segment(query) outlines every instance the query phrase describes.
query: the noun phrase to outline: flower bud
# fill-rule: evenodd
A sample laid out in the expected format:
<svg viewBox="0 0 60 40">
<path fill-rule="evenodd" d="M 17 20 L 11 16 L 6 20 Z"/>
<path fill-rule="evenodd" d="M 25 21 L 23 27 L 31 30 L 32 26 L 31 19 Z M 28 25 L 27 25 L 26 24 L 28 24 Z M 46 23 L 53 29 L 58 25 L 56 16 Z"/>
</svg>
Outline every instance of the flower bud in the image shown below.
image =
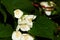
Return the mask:
<svg viewBox="0 0 60 40">
<path fill-rule="evenodd" d="M 23 12 L 21 10 L 17 9 L 14 11 L 14 17 L 17 18 L 21 18 L 23 14 Z"/>
<path fill-rule="evenodd" d="M 14 31 L 12 34 L 12 40 L 20 40 L 22 35 L 20 31 Z"/>
</svg>

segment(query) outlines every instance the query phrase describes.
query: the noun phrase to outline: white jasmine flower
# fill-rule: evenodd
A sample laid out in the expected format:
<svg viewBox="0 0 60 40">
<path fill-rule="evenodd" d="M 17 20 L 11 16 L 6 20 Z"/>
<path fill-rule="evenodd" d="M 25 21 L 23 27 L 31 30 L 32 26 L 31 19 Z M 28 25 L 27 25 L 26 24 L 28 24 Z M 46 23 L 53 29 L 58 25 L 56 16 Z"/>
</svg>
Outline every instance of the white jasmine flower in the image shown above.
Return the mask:
<svg viewBox="0 0 60 40">
<path fill-rule="evenodd" d="M 48 2 L 41 2 L 40 4 L 45 11 L 45 14 L 49 16 L 51 15 L 51 11 L 54 10 L 54 6 L 56 6 L 56 4 L 54 2 L 50 1 L 50 5 Z"/>
<path fill-rule="evenodd" d="M 33 25 L 32 19 L 33 20 L 37 17 L 34 15 L 28 15 L 25 20 L 26 20 L 27 24 L 30 25 L 31 29 Z"/>
<path fill-rule="evenodd" d="M 27 34 L 21 34 L 23 35 L 21 39 L 22 40 L 34 40 L 34 39 L 31 35 Z"/>
<path fill-rule="evenodd" d="M 37 17 L 34 15 L 24 15 L 24 19 L 26 20 L 27 24 L 27 26 L 28 24 L 31 29 L 33 25 L 32 19 L 33 20 Z"/>
<path fill-rule="evenodd" d="M 29 31 L 30 29 L 31 27 L 32 29 L 33 24 L 32 20 L 33 20 L 37 17 L 34 15 L 24 15 L 22 18 L 18 19 L 18 26 L 16 30 L 22 29 L 20 30 L 25 31 Z"/>
<path fill-rule="evenodd" d="M 21 10 L 17 9 L 14 11 L 14 16 L 17 18 L 22 18 L 20 17 L 24 14 L 23 13 Z"/>
<path fill-rule="evenodd" d="M 29 31 L 30 29 L 29 25 L 23 24 L 19 25 L 18 25 L 16 30 L 22 29 L 20 30 L 24 31 Z"/>
<path fill-rule="evenodd" d="M 51 11 L 45 11 L 45 14 L 49 16 L 51 15 Z"/>
<path fill-rule="evenodd" d="M 25 24 L 30 25 L 28 26 L 32 28 L 33 24 L 32 20 L 33 20 L 37 17 L 34 15 L 25 15 L 21 18 L 23 19 L 18 19 L 18 24 Z"/>
<path fill-rule="evenodd" d="M 12 34 L 12 40 L 21 40 L 22 35 L 20 31 L 14 31 Z"/>
</svg>

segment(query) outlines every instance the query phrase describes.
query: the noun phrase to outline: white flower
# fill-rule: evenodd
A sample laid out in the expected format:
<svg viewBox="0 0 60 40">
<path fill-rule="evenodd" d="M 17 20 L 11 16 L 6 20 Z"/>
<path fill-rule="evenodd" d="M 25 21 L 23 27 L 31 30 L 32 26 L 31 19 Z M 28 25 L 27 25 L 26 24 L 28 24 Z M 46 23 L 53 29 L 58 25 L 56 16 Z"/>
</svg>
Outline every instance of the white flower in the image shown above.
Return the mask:
<svg viewBox="0 0 60 40">
<path fill-rule="evenodd" d="M 12 34 L 12 40 L 21 40 L 22 35 L 20 31 L 14 31 Z"/>
<path fill-rule="evenodd" d="M 21 17 L 23 18 L 19 18 L 18 21 L 18 25 L 16 30 L 22 29 L 20 30 L 24 31 L 29 31 L 30 29 L 31 27 L 32 29 L 33 24 L 32 20 L 33 20 L 37 17 L 34 15 L 25 15 L 23 16 Z"/>
<path fill-rule="evenodd" d="M 27 34 L 21 34 L 23 35 L 21 39 L 22 40 L 34 40 L 34 39 L 31 35 Z"/>
<path fill-rule="evenodd" d="M 28 26 L 29 25 L 31 29 L 33 25 L 32 19 L 33 21 L 36 17 L 36 15 L 25 15 L 25 18 L 24 18 L 26 21 Z"/>
<path fill-rule="evenodd" d="M 33 24 L 32 20 L 33 20 L 37 17 L 34 15 L 28 15 L 25 19 L 28 25 L 32 28 Z"/>
<path fill-rule="evenodd" d="M 55 6 L 57 5 L 53 2 L 51 0 L 48 4 L 48 2 L 41 2 L 40 4 L 44 10 L 46 15 L 50 16 L 52 11 L 53 9 L 54 11 L 54 6 Z M 49 5 L 49 3 L 50 3 L 50 4 Z"/>
<path fill-rule="evenodd" d="M 37 17 L 34 15 L 28 15 L 25 19 L 28 24 L 32 24 L 32 20 L 33 20 Z"/>
<path fill-rule="evenodd" d="M 45 14 L 49 16 L 51 15 L 51 11 L 45 11 Z"/>
<path fill-rule="evenodd" d="M 21 10 L 17 9 L 14 11 L 14 17 L 18 18 L 22 18 L 20 17 L 24 14 L 23 13 Z"/>
<path fill-rule="evenodd" d="M 25 24 L 30 25 L 28 26 L 32 28 L 33 24 L 32 20 L 33 20 L 37 17 L 34 15 L 25 15 L 21 18 L 23 19 L 18 19 L 18 24 Z"/>
<path fill-rule="evenodd" d="M 29 31 L 30 29 L 29 25 L 23 24 L 19 25 L 18 25 L 16 30 L 22 29 L 20 30 L 24 31 Z"/>
</svg>

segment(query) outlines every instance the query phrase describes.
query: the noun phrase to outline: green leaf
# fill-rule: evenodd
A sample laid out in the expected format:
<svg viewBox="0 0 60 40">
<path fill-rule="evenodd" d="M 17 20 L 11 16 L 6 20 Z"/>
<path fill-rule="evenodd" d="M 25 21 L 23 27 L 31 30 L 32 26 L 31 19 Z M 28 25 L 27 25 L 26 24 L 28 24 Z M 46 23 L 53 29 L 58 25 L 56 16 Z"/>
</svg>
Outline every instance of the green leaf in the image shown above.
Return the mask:
<svg viewBox="0 0 60 40">
<path fill-rule="evenodd" d="M 37 17 L 34 22 L 33 27 L 29 32 L 31 34 L 35 36 L 38 36 L 48 38 L 53 39 L 54 35 L 53 33 L 54 33 L 56 26 L 56 24 L 52 23 L 54 22 L 50 20 L 45 16 L 37 16 Z"/>
<path fill-rule="evenodd" d="M 0 9 L 2 14 L 4 17 L 4 22 L 6 22 L 7 16 L 5 12 L 1 9 Z"/>
<path fill-rule="evenodd" d="M 2 4 L 0 5 L 1 7 L 0 8 L 0 12 L 1 12 L 4 18 L 4 22 L 6 22 L 7 17 L 6 13 L 4 9 L 2 9 Z"/>
<path fill-rule="evenodd" d="M 0 23 L 0 38 L 8 37 L 11 36 L 12 32 L 13 31 L 11 26 L 9 24 L 3 25 L 5 24 Z"/>
<path fill-rule="evenodd" d="M 28 0 L 2 0 L 1 3 L 4 4 L 9 13 L 13 15 L 14 9 L 21 9 L 22 11 L 29 12 L 33 9 L 32 3 Z"/>
</svg>

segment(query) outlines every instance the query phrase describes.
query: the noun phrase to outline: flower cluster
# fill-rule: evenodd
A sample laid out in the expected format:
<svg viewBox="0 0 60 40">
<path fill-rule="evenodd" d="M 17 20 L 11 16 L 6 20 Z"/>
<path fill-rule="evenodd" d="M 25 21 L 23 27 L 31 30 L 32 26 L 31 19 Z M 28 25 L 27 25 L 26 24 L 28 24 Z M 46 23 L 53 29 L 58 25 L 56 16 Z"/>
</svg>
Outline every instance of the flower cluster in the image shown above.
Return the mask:
<svg viewBox="0 0 60 40">
<path fill-rule="evenodd" d="M 55 6 L 57 5 L 53 2 L 52 1 L 48 2 L 44 2 L 46 1 L 40 3 L 40 4 L 44 10 L 46 15 L 50 16 L 51 15 L 51 11 L 54 10 L 54 6 Z"/>
<path fill-rule="evenodd" d="M 12 34 L 12 40 L 34 40 L 34 38 L 30 35 L 26 33 L 23 34 L 19 31 L 14 31 Z"/>
<path fill-rule="evenodd" d="M 23 34 L 18 30 L 20 29 L 22 31 L 28 31 L 32 28 L 33 24 L 33 23 L 32 19 L 33 21 L 36 17 L 36 15 L 23 15 L 23 12 L 21 10 L 17 9 L 14 11 L 14 17 L 18 19 L 18 24 L 16 28 L 16 32 L 15 30 L 12 35 L 12 40 L 34 40 L 34 38 L 28 34 L 27 33 Z"/>
<path fill-rule="evenodd" d="M 31 27 L 32 29 L 33 24 L 32 20 L 33 20 L 37 17 L 34 15 L 24 15 L 23 17 L 18 19 L 18 22 L 17 31 L 19 27 L 22 31 L 29 31 L 30 29 Z"/>
</svg>

